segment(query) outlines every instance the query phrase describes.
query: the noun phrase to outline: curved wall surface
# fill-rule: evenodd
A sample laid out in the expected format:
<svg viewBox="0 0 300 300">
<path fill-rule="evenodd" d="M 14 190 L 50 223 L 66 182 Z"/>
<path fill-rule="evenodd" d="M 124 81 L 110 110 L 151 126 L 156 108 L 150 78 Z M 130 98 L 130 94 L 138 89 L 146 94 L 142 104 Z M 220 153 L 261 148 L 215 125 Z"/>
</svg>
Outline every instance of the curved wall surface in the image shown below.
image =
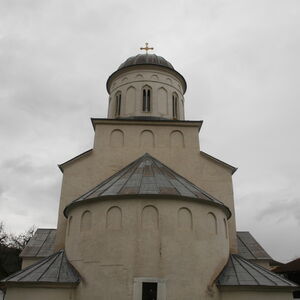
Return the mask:
<svg viewBox="0 0 300 300">
<path fill-rule="evenodd" d="M 137 116 L 156 117 L 171 119 L 184 120 L 184 100 L 182 84 L 177 77 L 163 69 L 156 68 L 152 69 L 150 67 L 142 69 L 142 70 L 137 67 L 123 72 L 117 77 L 112 82 L 110 90 L 108 116 L 108 118 L 120 118 Z M 150 91 L 150 95 L 151 102 L 149 111 L 144 111 L 143 106 L 143 89 L 147 87 Z M 173 102 L 173 96 L 177 96 L 176 115 L 174 115 Z M 117 109 L 117 96 L 121 94 L 121 101 L 120 110 Z"/>
<path fill-rule="evenodd" d="M 214 278 L 216 270 L 221 271 L 227 260 L 229 253 L 229 243 L 224 224 L 226 217 L 224 213 L 220 208 L 203 203 L 192 201 L 169 199 L 120 199 L 91 202 L 74 207 L 69 214 L 69 221 L 66 239 L 66 251 L 68 258 L 84 279 L 76 291 L 80 297 L 84 295 L 84 299 L 96 299 L 99 295 L 103 295 L 103 299 L 135 299 L 135 295 L 140 293 L 141 285 L 145 280 L 159 282 L 159 300 L 167 299 L 174 300 L 207 298 L 207 287 Z M 211 295 L 208 299 L 215 299 Z"/>
</svg>

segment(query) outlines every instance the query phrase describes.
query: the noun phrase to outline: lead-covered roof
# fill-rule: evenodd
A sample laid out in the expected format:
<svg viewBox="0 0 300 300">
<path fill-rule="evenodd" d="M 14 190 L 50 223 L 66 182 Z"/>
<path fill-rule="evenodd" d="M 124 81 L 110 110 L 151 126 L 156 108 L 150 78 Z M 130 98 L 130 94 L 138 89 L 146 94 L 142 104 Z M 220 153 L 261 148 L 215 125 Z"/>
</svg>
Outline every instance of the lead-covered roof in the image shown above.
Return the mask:
<svg viewBox="0 0 300 300">
<path fill-rule="evenodd" d="M 257 287 L 257 286 L 273 288 L 277 287 L 284 288 L 292 288 L 299 287 L 294 283 L 285 279 L 278 275 L 258 265 L 254 264 L 250 262 L 238 255 L 232 254 L 230 256 L 227 264 L 219 276 L 217 281 L 217 285 L 222 287 L 223 286 L 232 287 L 236 286 L 253 287 Z"/>
<path fill-rule="evenodd" d="M 67 206 L 65 210 L 65 215 L 73 205 L 89 200 L 106 197 L 117 196 L 124 196 L 149 195 L 172 196 L 176 198 L 181 197 L 204 201 L 208 203 L 208 204 L 217 205 L 223 208 L 230 217 L 230 211 L 223 203 L 172 170 L 147 153 L 142 156 L 115 174 L 80 197 Z"/>
<path fill-rule="evenodd" d="M 186 82 L 184 78 L 180 73 L 176 71 L 170 62 L 169 62 L 164 58 L 155 54 L 137 54 L 139 55 L 132 56 L 127 59 L 119 67 L 113 74 L 111 74 L 106 83 L 108 93 L 110 89 L 110 85 L 112 78 L 115 78 L 116 74 L 119 74 L 121 70 L 128 69 L 138 66 L 157 66 L 163 68 L 164 68 L 178 77 L 179 77 L 183 84 L 183 91 L 185 94 L 187 87 L 187 86 Z"/>
<path fill-rule="evenodd" d="M 31 238 L 24 249 L 23 250 L 20 255 L 20 257 L 26 258 L 41 257 L 45 257 L 51 255 L 54 251 L 54 242 L 56 234 L 56 229 L 43 229 L 41 228 L 36 230 L 35 234 Z"/>
<path fill-rule="evenodd" d="M 243 231 L 239 231 L 241 232 L 237 232 L 237 237 L 238 253 L 243 257 L 247 259 L 253 260 L 260 259 L 270 260 L 272 259 L 262 246 L 258 243 L 250 233 L 251 232 Z"/>
<path fill-rule="evenodd" d="M 79 275 L 72 265 L 69 262 L 65 254 L 64 250 L 59 250 L 61 251 L 55 253 L 24 269 L 16 273 L 15 273 L 1 281 L 1 285 L 18 284 L 35 284 L 42 285 L 55 284 L 72 285 L 76 285 L 79 283 L 80 279 Z"/>
</svg>

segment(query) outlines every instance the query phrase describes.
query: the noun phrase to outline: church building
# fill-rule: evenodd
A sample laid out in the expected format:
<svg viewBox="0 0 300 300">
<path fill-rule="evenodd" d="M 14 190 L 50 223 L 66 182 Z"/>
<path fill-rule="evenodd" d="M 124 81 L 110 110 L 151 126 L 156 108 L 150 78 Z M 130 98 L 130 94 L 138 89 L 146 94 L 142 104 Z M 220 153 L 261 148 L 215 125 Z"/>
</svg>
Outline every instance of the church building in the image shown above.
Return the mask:
<svg viewBox="0 0 300 300">
<path fill-rule="evenodd" d="M 270 257 L 249 232 L 237 232 L 236 227 L 232 177 L 236 168 L 202 151 L 198 136 L 203 122 L 185 120 L 185 112 L 187 83 L 183 76 L 164 58 L 147 52 L 152 49 L 146 43 L 145 53 L 130 57 L 124 62 L 109 77 L 106 84 L 108 95 L 108 117 L 91 119 L 95 134 L 93 148 L 58 166 L 63 174 L 57 229 L 38 229 L 21 254 L 23 261 L 23 269 L 3 280 L 0 285 L 5 288 L 5 300 L 29 299 L 34 300 L 232 300 L 292 300 L 293 292 L 298 286 L 269 270 Z"/>
</svg>

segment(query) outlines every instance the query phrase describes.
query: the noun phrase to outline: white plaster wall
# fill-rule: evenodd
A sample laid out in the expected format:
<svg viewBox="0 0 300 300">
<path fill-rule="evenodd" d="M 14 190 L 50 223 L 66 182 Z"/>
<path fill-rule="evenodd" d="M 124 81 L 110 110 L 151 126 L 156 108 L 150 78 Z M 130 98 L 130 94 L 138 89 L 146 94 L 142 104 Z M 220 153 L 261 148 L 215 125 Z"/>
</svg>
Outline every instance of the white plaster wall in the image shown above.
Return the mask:
<svg viewBox="0 0 300 300">
<path fill-rule="evenodd" d="M 165 292 L 167 300 L 180 300 L 184 299 L 197 300 L 207 296 L 207 286 L 215 279 L 216 271 L 220 272 L 226 263 L 229 255 L 229 242 L 223 225 L 224 213 L 220 208 L 195 201 L 164 199 L 123 199 L 121 200 L 106 200 L 83 204 L 71 210 L 72 222 L 66 238 L 66 251 L 68 258 L 83 277 L 87 285 L 83 284 L 79 286 L 76 292 L 78 299 L 96 299 L 96 295 L 102 295 L 102 299 L 133 299 L 134 278 L 160 278 L 165 281 Z M 86 231 L 81 224 L 86 223 L 85 216 L 87 211 L 91 213 L 90 225 Z M 210 220 L 209 213 L 213 213 L 216 217 L 216 224 Z"/>
<path fill-rule="evenodd" d="M 194 126 L 174 125 L 169 125 L 165 126 L 142 122 L 132 125 L 127 124 L 123 122 L 115 122 L 118 124 L 97 124 L 96 127 L 94 148 L 92 152 L 65 166 L 62 187 L 56 245 L 57 249 L 63 248 L 64 244 L 66 225 L 66 220 L 63 214 L 63 209 L 72 201 L 80 196 L 142 155 L 147 152 L 183 176 L 221 201 L 230 208 L 232 215 L 228 223 L 229 229 L 230 248 L 232 252 L 236 252 L 236 235 L 231 172 L 223 166 L 200 154 L 198 135 L 198 127 Z M 148 138 L 147 142 L 142 140 L 142 135 L 151 135 L 152 132 L 153 139 Z M 183 137 L 183 143 L 180 142 L 180 138 L 181 132 Z"/>
<path fill-rule="evenodd" d="M 120 92 L 122 96 L 121 105 L 121 112 L 119 117 L 144 116 L 152 116 L 173 119 L 172 102 L 172 94 L 175 93 L 178 95 L 178 120 L 184 120 L 184 98 L 182 85 L 178 79 L 170 72 L 160 69 L 154 68 L 142 69 L 136 68 L 122 73 L 112 81 L 112 83 L 109 98 L 108 118 L 115 118 L 116 104 L 115 95 Z M 145 85 L 150 86 L 152 92 L 151 112 L 142 112 L 142 98 L 143 100 L 142 90 Z M 165 91 L 166 97 L 162 96 Z"/>
<path fill-rule="evenodd" d="M 8 288 L 5 296 L 5 300 L 30 300 L 42 300 L 74 300 L 73 293 L 74 289 L 61 288 L 57 287 L 49 288 L 40 288 L 36 287 L 32 288 L 21 288 L 12 287 Z"/>
</svg>

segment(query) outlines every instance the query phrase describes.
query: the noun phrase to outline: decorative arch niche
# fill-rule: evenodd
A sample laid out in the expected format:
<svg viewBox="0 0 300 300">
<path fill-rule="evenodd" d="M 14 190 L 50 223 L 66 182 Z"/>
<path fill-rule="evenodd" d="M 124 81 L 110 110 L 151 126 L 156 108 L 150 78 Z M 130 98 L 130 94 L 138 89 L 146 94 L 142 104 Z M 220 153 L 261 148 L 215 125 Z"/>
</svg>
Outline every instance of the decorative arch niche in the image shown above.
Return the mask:
<svg viewBox="0 0 300 300">
<path fill-rule="evenodd" d="M 73 222 L 73 218 L 71 215 L 68 220 L 68 226 L 67 235 L 69 236 L 71 233 L 71 227 Z"/>
<path fill-rule="evenodd" d="M 136 100 L 136 88 L 132 86 L 128 88 L 126 92 L 126 100 L 125 113 L 127 114 L 131 114 L 135 112 Z"/>
<path fill-rule="evenodd" d="M 86 232 L 90 231 L 92 224 L 92 214 L 91 212 L 87 210 L 88 211 L 84 211 L 81 217 L 80 230 L 82 232 Z"/>
<path fill-rule="evenodd" d="M 151 76 L 151 79 L 157 81 L 159 80 L 159 77 L 155 74 Z"/>
<path fill-rule="evenodd" d="M 168 98 L 168 94 L 166 89 L 162 87 L 158 89 L 158 112 L 161 114 L 165 115 L 167 114 Z"/>
<path fill-rule="evenodd" d="M 151 205 L 150 205 L 143 207 L 142 216 L 142 228 L 145 229 L 155 230 L 159 228 L 159 215 L 158 211 L 156 207 Z"/>
<path fill-rule="evenodd" d="M 150 130 L 145 130 L 141 132 L 140 137 L 140 147 L 145 148 L 154 148 L 155 146 L 155 141 L 153 132 Z"/>
<path fill-rule="evenodd" d="M 218 228 L 217 219 L 214 213 L 210 212 L 209 212 L 207 216 L 208 220 L 208 222 L 207 222 L 209 226 L 208 225 L 209 231 L 209 233 L 213 234 L 217 234 L 218 232 Z"/>
<path fill-rule="evenodd" d="M 181 148 L 185 147 L 184 140 L 184 136 L 182 132 L 178 130 L 174 130 L 176 131 L 172 131 L 170 135 L 170 143 L 171 147 L 177 147 Z"/>
<path fill-rule="evenodd" d="M 115 129 L 111 132 L 110 137 L 110 146 L 117 148 L 119 147 L 123 147 L 124 145 L 124 134 L 122 130 L 118 129 Z"/>
<path fill-rule="evenodd" d="M 187 208 L 185 207 L 183 207 L 178 210 L 178 227 L 183 230 L 190 231 L 193 229 L 193 222 L 192 215 L 191 211 Z"/>
<path fill-rule="evenodd" d="M 109 208 L 106 214 L 106 228 L 112 230 L 120 230 L 122 227 L 122 212 L 121 208 L 117 206 L 112 206 L 114 207 Z"/>
<path fill-rule="evenodd" d="M 223 219 L 224 227 L 224 231 L 226 239 L 228 238 L 228 231 L 227 222 L 225 218 Z"/>
</svg>

